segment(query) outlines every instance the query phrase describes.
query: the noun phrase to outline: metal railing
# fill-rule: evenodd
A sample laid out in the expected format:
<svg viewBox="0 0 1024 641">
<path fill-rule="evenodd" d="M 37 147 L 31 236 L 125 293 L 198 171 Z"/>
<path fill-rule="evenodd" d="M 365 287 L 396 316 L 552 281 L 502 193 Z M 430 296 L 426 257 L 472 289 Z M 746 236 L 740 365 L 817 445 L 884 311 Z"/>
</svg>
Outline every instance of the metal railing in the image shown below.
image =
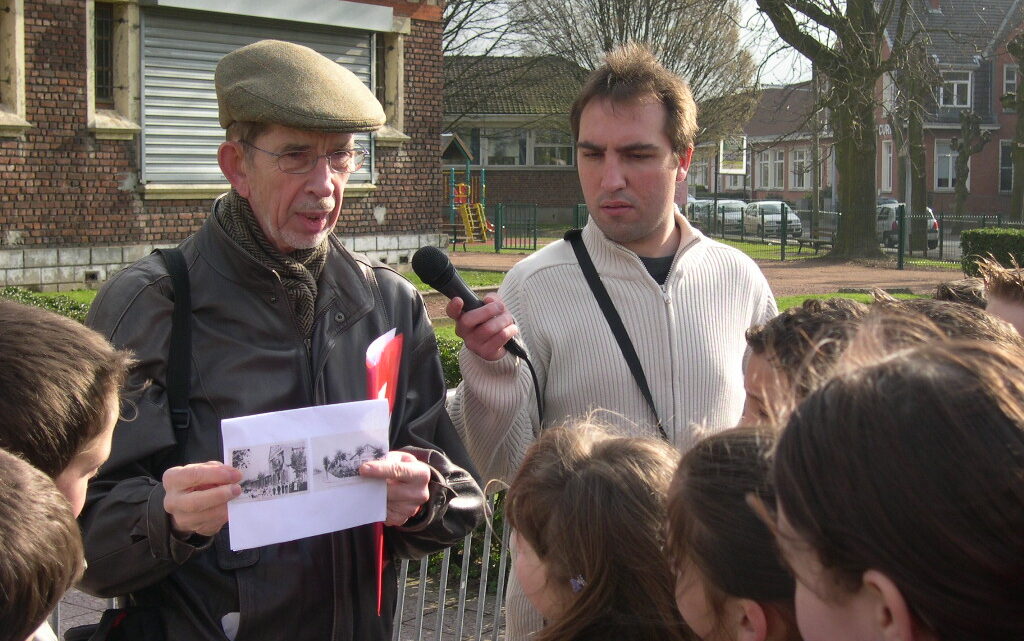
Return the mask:
<svg viewBox="0 0 1024 641">
<path fill-rule="evenodd" d="M 394 618 L 393 641 L 496 641 L 503 637 L 505 593 L 510 567 L 508 545 L 510 528 L 501 516 L 501 507 L 495 508 L 497 494 L 488 497 L 488 522 L 466 537 L 460 544 L 416 561 L 402 560 L 398 568 L 398 594 Z M 53 630 L 61 634 L 62 608 L 60 603 L 48 619 Z M 108 599 L 106 604 L 109 609 L 121 605 L 120 599 Z M 457 556 L 457 570 L 452 572 L 452 562 Z M 418 570 L 411 573 L 413 565 L 418 565 Z"/>
</svg>

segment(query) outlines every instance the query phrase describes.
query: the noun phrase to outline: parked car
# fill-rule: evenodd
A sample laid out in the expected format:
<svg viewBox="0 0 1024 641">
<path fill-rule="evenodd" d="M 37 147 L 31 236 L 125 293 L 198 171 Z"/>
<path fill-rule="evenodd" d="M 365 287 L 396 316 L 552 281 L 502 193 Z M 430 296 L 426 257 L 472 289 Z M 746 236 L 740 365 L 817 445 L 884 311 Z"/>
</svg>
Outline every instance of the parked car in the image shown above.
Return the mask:
<svg viewBox="0 0 1024 641">
<path fill-rule="evenodd" d="M 744 233 L 761 237 L 777 237 L 781 235 L 782 208 L 786 209 L 787 237 L 794 238 L 802 235 L 802 222 L 790 204 L 780 201 L 761 201 L 746 204 L 743 215 L 743 227 Z"/>
<path fill-rule="evenodd" d="M 899 237 L 899 225 L 897 217 L 897 208 L 902 203 L 888 203 L 876 207 L 876 229 L 878 242 L 888 248 L 897 248 Z M 939 225 L 931 208 L 926 206 L 927 221 L 925 221 L 927 237 L 927 249 L 934 249 L 938 246 L 939 236 Z M 910 223 L 909 214 L 906 222 Z"/>
<path fill-rule="evenodd" d="M 742 200 L 728 199 L 718 199 L 717 204 L 717 213 L 715 213 L 715 201 L 711 199 L 696 200 L 689 209 L 688 219 L 701 230 L 710 233 L 739 234 L 741 230 L 743 209 L 746 203 Z"/>
</svg>

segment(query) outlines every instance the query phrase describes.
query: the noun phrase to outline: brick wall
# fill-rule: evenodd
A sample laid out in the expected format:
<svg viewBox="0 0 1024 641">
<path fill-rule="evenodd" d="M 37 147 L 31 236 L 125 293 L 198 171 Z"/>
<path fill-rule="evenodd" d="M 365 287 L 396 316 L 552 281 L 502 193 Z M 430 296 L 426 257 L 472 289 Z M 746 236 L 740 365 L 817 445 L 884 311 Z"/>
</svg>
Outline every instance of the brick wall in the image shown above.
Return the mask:
<svg viewBox="0 0 1024 641">
<path fill-rule="evenodd" d="M 114 247 L 132 257 L 153 246 L 175 244 L 199 227 L 209 211 L 210 200 L 143 200 L 137 189 L 139 162 L 137 141 L 98 140 L 87 130 L 86 4 L 80 0 L 25 0 L 26 119 L 34 126 L 20 139 L 0 138 L 0 249 L 6 257 L 0 267 L 0 286 L 12 284 L 57 288 L 57 282 L 34 282 L 34 273 L 4 271 L 26 261 L 23 252 L 38 249 Z M 440 47 L 441 25 L 435 20 L 413 20 L 411 33 L 405 37 L 405 134 L 412 138 L 401 147 L 377 148 L 378 189 L 367 197 L 346 198 L 337 232 L 351 245 L 358 244 L 380 259 L 394 258 L 399 240 L 436 230 L 442 219 L 443 197 L 439 153 L 443 82 Z M 61 267 L 61 262 L 43 266 L 43 259 L 58 252 L 30 253 L 32 263 L 40 269 Z M 83 284 L 79 277 L 91 266 L 79 264 L 75 281 L 69 283 L 54 275 L 61 289 Z M 382 225 L 375 218 L 383 206 L 385 216 Z"/>
</svg>

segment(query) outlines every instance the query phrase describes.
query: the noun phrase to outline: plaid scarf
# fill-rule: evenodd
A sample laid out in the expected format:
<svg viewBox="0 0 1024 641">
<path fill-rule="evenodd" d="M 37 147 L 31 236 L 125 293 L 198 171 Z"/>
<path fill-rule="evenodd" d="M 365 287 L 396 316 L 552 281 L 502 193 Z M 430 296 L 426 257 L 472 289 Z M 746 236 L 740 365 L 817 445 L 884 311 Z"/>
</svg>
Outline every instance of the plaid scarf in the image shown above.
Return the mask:
<svg viewBox="0 0 1024 641">
<path fill-rule="evenodd" d="M 312 330 L 318 279 L 325 264 L 329 242 L 326 238 L 320 245 L 311 249 L 298 249 L 287 255 L 280 252 L 267 240 L 251 209 L 249 202 L 233 189 L 221 199 L 215 213 L 217 221 L 232 240 L 262 265 L 275 272 L 279 277 L 286 291 L 303 336 L 309 338 Z"/>
</svg>

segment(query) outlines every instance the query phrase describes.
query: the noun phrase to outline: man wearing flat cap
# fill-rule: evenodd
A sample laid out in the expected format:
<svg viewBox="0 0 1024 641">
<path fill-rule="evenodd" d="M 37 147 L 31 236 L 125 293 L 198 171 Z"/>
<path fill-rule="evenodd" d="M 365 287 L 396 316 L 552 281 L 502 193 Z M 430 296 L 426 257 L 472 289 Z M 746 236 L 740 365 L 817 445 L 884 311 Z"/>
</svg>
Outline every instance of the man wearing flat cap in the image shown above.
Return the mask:
<svg viewBox="0 0 1024 641">
<path fill-rule="evenodd" d="M 167 641 L 336 640 L 390 639 L 396 583 L 393 558 L 417 558 L 461 540 L 482 519 L 482 495 L 470 472 L 470 462 L 444 408 L 445 387 L 433 332 L 418 295 L 409 283 L 385 266 L 346 250 L 334 235 L 346 182 L 366 156 L 352 135 L 381 127 L 385 120 L 380 104 L 352 73 L 310 49 L 285 42 L 262 41 L 238 49 L 222 58 L 215 75 L 220 121 L 228 133 L 218 152 L 219 165 L 233 188 L 216 200 L 203 228 L 180 244 L 191 286 L 191 363 L 187 423 L 172 422 L 166 386 L 174 291 L 164 260 L 154 253 L 110 279 L 94 302 L 87 323 L 136 356 L 129 383 L 140 390 L 115 430 L 111 458 L 91 484 L 82 523 L 89 567 L 81 585 L 101 597 L 130 595 L 132 604 L 147 607 L 128 614 L 165 627 Z M 239 552 L 229 549 L 227 502 L 240 492 L 241 472 L 221 462 L 221 419 L 367 398 L 365 355 L 370 342 L 393 327 L 405 340 L 390 430 L 391 451 L 381 460 L 364 463 L 359 474 L 388 480 L 383 575 L 378 561 L 379 529 L 372 525 Z"/>
</svg>

